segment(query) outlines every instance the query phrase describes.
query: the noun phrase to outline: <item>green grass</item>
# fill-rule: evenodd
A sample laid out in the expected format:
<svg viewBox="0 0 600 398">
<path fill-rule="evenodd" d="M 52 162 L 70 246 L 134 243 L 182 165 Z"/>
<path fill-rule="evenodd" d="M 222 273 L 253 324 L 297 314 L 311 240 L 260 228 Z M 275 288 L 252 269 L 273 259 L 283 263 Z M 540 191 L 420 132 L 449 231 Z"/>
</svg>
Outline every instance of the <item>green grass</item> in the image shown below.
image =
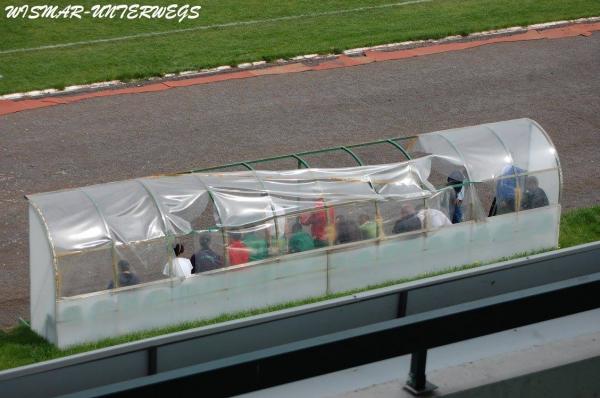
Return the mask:
<svg viewBox="0 0 600 398">
<path fill-rule="evenodd" d="M 74 47 L 2 54 L 3 51 L 161 31 L 242 21 L 258 20 L 394 3 L 401 0 L 294 0 L 286 1 L 264 0 L 203 0 L 200 18 L 179 23 L 167 20 L 137 21 L 84 18 L 80 20 L 48 20 L 6 19 L 3 7 L 9 4 L 28 4 L 25 0 L 0 0 L 0 87 L 0 94 L 118 79 L 137 79 L 169 73 L 265 59 L 270 60 L 311 53 L 338 53 L 345 49 L 408 40 L 434 38 L 512 26 L 600 15 L 600 0 L 440 0 L 397 7 L 349 12 L 340 15 L 312 16 L 301 19 L 268 22 L 251 25 L 223 27 L 115 42 L 80 45 Z M 83 0 L 77 4 L 91 6 L 97 0 Z M 67 0 L 52 2 L 59 5 L 69 4 Z M 155 0 L 144 4 L 161 4 Z"/>
<path fill-rule="evenodd" d="M 568 212 L 562 216 L 561 221 L 559 243 L 560 247 L 568 247 L 588 242 L 596 241 L 600 240 L 600 206 L 580 209 Z"/>
<path fill-rule="evenodd" d="M 477 262 L 472 264 L 447 268 L 439 271 L 425 273 L 414 277 L 391 281 L 358 289 L 315 297 L 257 309 L 222 315 L 214 318 L 179 324 L 169 327 L 144 331 L 114 338 L 104 339 L 94 343 L 84 344 L 61 350 L 37 335 L 26 325 L 22 324 L 7 332 L 0 334 L 0 370 L 32 363 L 61 357 L 142 339 L 199 327 L 248 317 L 303 305 L 350 295 L 366 291 L 421 279 L 474 268 L 488 263 Z M 495 261 L 501 261 L 533 254 L 534 253 L 524 253 L 513 256 L 502 258 Z"/>
<path fill-rule="evenodd" d="M 468 265 L 458 266 L 435 272 L 427 273 L 411 278 L 392 281 L 359 289 L 282 304 L 233 314 L 225 314 L 215 318 L 180 324 L 170 327 L 146 331 L 104 340 L 95 343 L 85 344 L 62 350 L 44 340 L 33 332 L 25 325 L 20 325 L 7 332 L 0 332 L 0 370 L 52 359 L 155 336 L 247 317 L 349 295 L 364 291 L 393 285 L 410 281 L 473 268 L 481 266 L 488 263 L 474 263 Z M 600 240 L 600 206 L 573 210 L 564 214 L 561 219 L 560 245 L 562 248 Z M 533 253 L 523 253 L 507 258 L 500 258 L 494 262 L 531 255 Z"/>
</svg>

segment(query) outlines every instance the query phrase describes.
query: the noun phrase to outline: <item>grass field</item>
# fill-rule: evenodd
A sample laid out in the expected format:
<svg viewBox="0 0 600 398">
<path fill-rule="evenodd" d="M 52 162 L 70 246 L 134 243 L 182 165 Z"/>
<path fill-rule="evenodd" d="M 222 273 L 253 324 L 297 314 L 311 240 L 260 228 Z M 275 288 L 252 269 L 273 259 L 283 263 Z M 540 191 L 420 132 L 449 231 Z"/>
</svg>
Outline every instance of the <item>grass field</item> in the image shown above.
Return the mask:
<svg viewBox="0 0 600 398">
<path fill-rule="evenodd" d="M 403 4 L 403 0 L 294 0 L 286 1 L 264 0 L 206 0 L 189 4 L 203 6 L 198 19 L 179 22 L 175 20 L 145 20 L 95 19 L 84 16 L 81 20 L 21 19 L 7 19 L 5 13 L 6 5 L 28 4 L 26 0 L 0 1 L 0 94 L 47 88 L 63 88 L 68 85 L 117 79 L 122 80 L 138 79 L 175 72 L 260 60 L 271 60 L 309 53 L 335 53 L 350 48 L 416 39 L 436 38 L 504 27 L 600 15 L 600 0 L 419 0 Z M 89 7 L 93 4 L 105 4 L 99 1 L 83 0 L 76 3 Z M 124 36 L 143 35 L 157 32 L 161 35 L 120 39 Z M 51 3 L 62 6 L 72 2 L 60 0 Z M 41 46 L 60 46 L 55 48 L 37 49 Z M 143 4 L 162 4 L 151 0 Z M 171 32 L 182 29 L 193 29 L 183 32 Z M 105 39 L 118 41 L 92 42 Z"/>
<path fill-rule="evenodd" d="M 391 285 L 409 281 L 408 279 L 400 281 L 391 281 L 387 283 L 362 289 L 320 297 L 316 297 L 305 300 L 233 314 L 223 315 L 217 318 L 207 320 L 192 322 L 161 329 L 142 332 L 101 341 L 96 343 L 77 346 L 64 350 L 60 350 L 32 332 L 27 326 L 23 325 L 18 326 L 7 332 L 0 331 L 0 370 L 79 353 L 118 344 L 178 331 L 213 324 L 260 314 L 348 295 L 362 291 Z M 600 240 L 600 206 L 574 210 L 563 214 L 561 220 L 560 247 L 567 247 Z M 484 264 L 478 263 L 451 268 L 440 272 L 421 275 L 411 280 L 477 267 Z"/>
</svg>

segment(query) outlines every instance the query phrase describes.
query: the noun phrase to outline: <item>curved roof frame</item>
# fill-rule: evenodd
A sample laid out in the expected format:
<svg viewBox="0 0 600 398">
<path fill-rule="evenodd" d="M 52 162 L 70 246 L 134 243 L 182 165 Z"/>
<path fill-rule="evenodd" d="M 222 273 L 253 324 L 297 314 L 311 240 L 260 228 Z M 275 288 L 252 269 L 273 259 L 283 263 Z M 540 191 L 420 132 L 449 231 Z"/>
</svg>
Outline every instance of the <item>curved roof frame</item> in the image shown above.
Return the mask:
<svg viewBox="0 0 600 398">
<path fill-rule="evenodd" d="M 297 168 L 311 168 L 310 163 L 301 156 L 306 155 L 312 155 L 334 151 L 341 150 L 349 154 L 359 166 L 364 165 L 362 159 L 351 149 L 371 146 L 379 144 L 388 144 L 392 146 L 402 154 L 407 160 L 411 160 L 412 158 L 407 150 L 400 144 L 395 141 L 408 139 L 414 137 L 399 137 L 397 138 L 379 140 L 363 143 L 355 144 L 347 146 L 330 147 L 317 150 L 298 152 L 290 154 L 247 161 L 231 163 L 219 166 L 191 170 L 185 173 L 193 173 L 204 172 L 223 169 L 232 167 L 241 166 L 249 170 L 255 169 L 250 165 L 253 164 L 289 158 L 292 158 L 298 161 L 300 167 Z"/>
</svg>

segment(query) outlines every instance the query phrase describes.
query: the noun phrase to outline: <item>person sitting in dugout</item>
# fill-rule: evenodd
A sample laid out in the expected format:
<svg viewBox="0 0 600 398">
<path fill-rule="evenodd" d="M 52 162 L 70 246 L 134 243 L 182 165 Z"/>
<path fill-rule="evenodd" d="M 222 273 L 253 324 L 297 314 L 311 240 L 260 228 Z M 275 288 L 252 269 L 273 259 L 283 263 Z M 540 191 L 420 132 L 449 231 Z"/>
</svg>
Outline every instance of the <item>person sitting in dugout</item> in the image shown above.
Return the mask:
<svg viewBox="0 0 600 398">
<path fill-rule="evenodd" d="M 519 194 L 525 184 L 524 183 L 525 177 L 522 175 L 527 171 L 516 166 L 508 165 L 503 168 L 499 178 L 496 183 L 496 195 L 492 203 L 492 206 L 489 213 L 490 216 L 500 215 L 516 211 L 519 207 L 517 204 L 521 199 Z"/>
<path fill-rule="evenodd" d="M 199 241 L 201 248 L 192 256 L 190 260 L 192 264 L 192 273 L 199 273 L 212 270 L 217 269 L 223 266 L 223 259 L 210 248 L 211 239 L 209 234 L 202 234 L 199 239 Z"/>
<path fill-rule="evenodd" d="M 361 237 L 363 240 L 376 238 L 377 234 L 377 225 L 375 221 L 370 220 L 369 215 L 363 213 L 359 217 L 359 226 Z"/>
<path fill-rule="evenodd" d="M 289 240 L 288 244 L 289 248 L 289 253 L 293 253 L 307 251 L 315 248 L 314 241 L 310 234 L 305 231 L 300 223 L 296 222 L 292 227 L 291 231 L 292 233 Z"/>
<path fill-rule="evenodd" d="M 414 206 L 410 203 L 406 203 L 401 206 L 400 213 L 400 219 L 396 221 L 392 231 L 395 234 L 413 231 L 422 229 L 422 224 L 420 219 Z"/>
<path fill-rule="evenodd" d="M 229 234 L 230 239 L 229 244 L 227 250 L 230 265 L 236 265 L 246 263 L 249 261 L 250 251 L 241 239 L 242 237 L 241 233 L 237 232 L 233 232 Z"/>
<path fill-rule="evenodd" d="M 254 231 L 249 233 L 244 236 L 243 242 L 249 250 L 249 261 L 253 261 L 260 260 L 267 258 L 269 253 L 267 240 L 266 238 L 262 238 L 258 235 L 261 234 L 266 235 L 268 231 L 264 230 L 265 231 Z"/>
<path fill-rule="evenodd" d="M 421 222 L 422 226 L 429 229 L 435 229 L 450 225 L 452 224 L 450 220 L 445 213 L 437 209 L 428 208 L 426 209 L 422 209 L 417 212 L 417 216 Z"/>
<path fill-rule="evenodd" d="M 462 212 L 462 204 L 464 200 L 465 192 L 463 184 L 464 176 L 460 170 L 455 170 L 448 176 L 447 181 L 447 186 L 453 187 L 452 188 L 449 206 L 449 214 L 451 218 L 451 222 L 454 224 L 462 222 L 463 215 Z"/>
<path fill-rule="evenodd" d="M 318 210 L 300 215 L 300 221 L 302 225 L 310 226 L 312 237 L 314 241 L 315 247 L 323 247 L 328 245 L 328 224 L 333 222 L 336 213 L 332 207 L 326 208 L 325 203 L 323 198 L 321 198 L 316 202 L 315 206 Z"/>
<path fill-rule="evenodd" d="M 336 243 L 340 244 L 352 242 L 360 240 L 360 230 L 357 223 L 352 220 L 348 220 L 342 215 L 338 215 L 336 218 Z"/>
<path fill-rule="evenodd" d="M 521 209 L 524 210 L 537 208 L 545 206 L 548 206 L 549 202 L 546 194 L 544 190 L 539 187 L 539 182 L 536 176 L 527 176 L 525 182 L 525 191 L 523 199 L 521 205 Z"/>
<path fill-rule="evenodd" d="M 173 247 L 175 258 L 171 261 L 166 264 L 163 269 L 163 275 L 170 276 L 187 278 L 187 277 L 191 276 L 193 267 L 189 259 L 183 257 L 184 249 L 183 244 L 178 243 Z"/>
<path fill-rule="evenodd" d="M 135 273 L 131 271 L 129 262 L 125 260 L 118 260 L 119 276 L 119 287 L 130 286 L 135 285 L 140 283 L 139 279 Z M 115 288 L 114 280 L 111 280 L 108 285 L 106 289 L 111 289 Z"/>
</svg>

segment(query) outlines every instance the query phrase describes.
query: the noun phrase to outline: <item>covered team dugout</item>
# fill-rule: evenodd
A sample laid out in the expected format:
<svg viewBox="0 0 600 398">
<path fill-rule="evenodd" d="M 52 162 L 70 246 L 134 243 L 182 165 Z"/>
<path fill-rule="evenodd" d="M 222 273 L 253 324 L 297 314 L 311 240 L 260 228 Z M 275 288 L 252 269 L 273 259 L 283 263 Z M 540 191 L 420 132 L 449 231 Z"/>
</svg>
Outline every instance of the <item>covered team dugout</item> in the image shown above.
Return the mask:
<svg viewBox="0 0 600 398">
<path fill-rule="evenodd" d="M 376 150 L 370 161 L 394 160 L 390 163 L 336 168 L 315 168 L 308 160 L 314 152 L 269 159 L 294 161 L 299 168 L 285 171 L 261 170 L 262 161 L 237 164 L 247 170 L 226 172 L 207 171 L 137 179 L 29 196 L 31 301 L 31 326 L 36 332 L 61 347 L 108 337 L 302 299 L 420 275 L 478 261 L 484 261 L 557 246 L 560 211 L 561 172 L 555 148 L 542 128 L 532 120 L 523 119 L 443 131 L 337 149 L 360 164 L 365 163 L 367 146 Z M 195 256 L 193 273 L 186 277 L 176 270 L 174 245 L 184 245 L 183 257 Z M 331 162 L 338 155 L 331 153 L 324 158 Z M 383 155 L 384 145 L 392 155 Z"/>
</svg>

